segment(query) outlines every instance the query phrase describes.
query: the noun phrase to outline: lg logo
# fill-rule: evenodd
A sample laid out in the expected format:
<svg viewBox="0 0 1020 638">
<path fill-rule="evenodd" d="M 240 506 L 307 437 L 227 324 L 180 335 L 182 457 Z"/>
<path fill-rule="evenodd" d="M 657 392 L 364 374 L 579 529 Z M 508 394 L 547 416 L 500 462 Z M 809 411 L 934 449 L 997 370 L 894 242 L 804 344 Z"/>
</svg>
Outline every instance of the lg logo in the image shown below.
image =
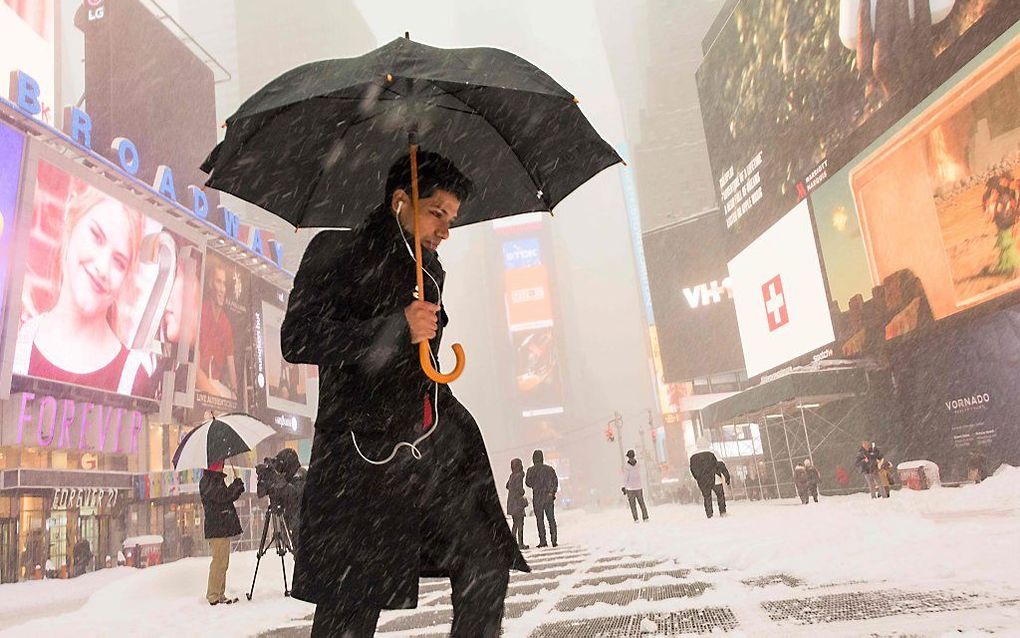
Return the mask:
<svg viewBox="0 0 1020 638">
<path fill-rule="evenodd" d="M 88 12 L 88 20 L 91 22 L 97 21 L 103 18 L 105 14 L 104 0 L 85 0 L 84 4 Z"/>
</svg>

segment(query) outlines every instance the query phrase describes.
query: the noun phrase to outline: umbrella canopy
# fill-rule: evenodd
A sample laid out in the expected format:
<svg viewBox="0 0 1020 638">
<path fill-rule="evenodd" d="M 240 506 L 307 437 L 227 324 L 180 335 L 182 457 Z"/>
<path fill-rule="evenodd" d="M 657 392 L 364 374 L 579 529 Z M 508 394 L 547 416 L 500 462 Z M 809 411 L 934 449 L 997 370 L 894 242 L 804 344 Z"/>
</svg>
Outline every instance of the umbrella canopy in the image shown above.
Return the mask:
<svg viewBox="0 0 1020 638">
<path fill-rule="evenodd" d="M 383 203 L 387 170 L 402 155 L 407 155 L 409 133 L 415 132 L 422 148 L 448 157 L 475 185 L 474 195 L 462 205 L 455 226 L 526 212 L 549 211 L 578 186 L 621 159 L 586 120 L 573 95 L 537 67 L 510 53 L 492 48 L 439 49 L 400 38 L 363 56 L 309 63 L 283 74 L 249 98 L 227 122 L 226 136 L 201 167 L 211 175 L 206 184 L 251 202 L 300 227 L 355 227 Z"/>
<path fill-rule="evenodd" d="M 272 428 L 247 414 L 235 413 L 215 417 L 197 427 L 184 437 L 173 456 L 173 463 L 176 470 L 208 468 L 211 464 L 253 450 L 261 442 L 275 433 Z"/>
</svg>

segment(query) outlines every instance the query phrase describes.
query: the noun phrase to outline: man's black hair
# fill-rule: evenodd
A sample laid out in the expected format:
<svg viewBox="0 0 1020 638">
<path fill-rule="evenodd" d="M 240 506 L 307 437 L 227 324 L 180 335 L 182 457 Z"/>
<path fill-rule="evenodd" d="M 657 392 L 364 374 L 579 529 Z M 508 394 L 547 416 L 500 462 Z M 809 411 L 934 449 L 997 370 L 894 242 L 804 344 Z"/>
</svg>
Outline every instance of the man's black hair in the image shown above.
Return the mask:
<svg viewBox="0 0 1020 638">
<path fill-rule="evenodd" d="M 437 189 L 452 193 L 462 204 L 473 193 L 473 183 L 456 166 L 451 160 L 437 153 L 419 150 L 417 154 L 419 195 L 423 199 L 432 196 Z M 394 192 L 400 188 L 410 196 L 412 187 L 410 155 L 404 154 L 390 167 L 387 179 L 384 206 L 388 208 Z"/>
</svg>

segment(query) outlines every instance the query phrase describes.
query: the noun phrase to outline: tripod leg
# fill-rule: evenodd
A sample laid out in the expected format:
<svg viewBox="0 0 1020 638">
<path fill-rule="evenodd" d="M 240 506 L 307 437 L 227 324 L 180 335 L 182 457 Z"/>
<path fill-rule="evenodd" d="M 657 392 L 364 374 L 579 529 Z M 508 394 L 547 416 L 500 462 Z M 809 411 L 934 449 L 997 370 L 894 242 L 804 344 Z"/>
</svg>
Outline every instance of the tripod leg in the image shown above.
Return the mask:
<svg viewBox="0 0 1020 638">
<path fill-rule="evenodd" d="M 277 547 L 277 552 L 280 556 L 282 572 L 284 584 L 284 593 L 285 597 L 290 597 L 290 591 L 288 582 L 286 566 L 284 557 L 288 550 L 290 541 L 289 532 L 286 523 L 281 514 L 274 514 L 274 541 Z"/>
<path fill-rule="evenodd" d="M 258 552 L 257 553 L 257 560 L 250 592 L 245 595 L 250 602 L 252 600 L 260 562 L 262 557 L 266 552 L 268 533 L 271 520 L 271 512 L 267 511 L 262 535 Z"/>
</svg>

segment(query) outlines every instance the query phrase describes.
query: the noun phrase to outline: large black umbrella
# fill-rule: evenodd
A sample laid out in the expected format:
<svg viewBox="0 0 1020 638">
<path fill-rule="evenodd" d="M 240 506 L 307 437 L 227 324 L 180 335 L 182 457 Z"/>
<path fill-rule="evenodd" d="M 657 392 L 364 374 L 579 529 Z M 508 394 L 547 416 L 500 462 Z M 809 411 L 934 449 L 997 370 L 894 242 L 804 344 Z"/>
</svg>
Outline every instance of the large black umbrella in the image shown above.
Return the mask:
<svg viewBox="0 0 1020 638">
<path fill-rule="evenodd" d="M 443 49 L 422 45 L 404 38 L 359 57 L 312 62 L 281 75 L 252 96 L 228 119 L 226 136 L 201 167 L 211 175 L 206 185 L 238 196 L 280 216 L 297 227 L 355 227 L 383 202 L 387 170 L 401 155 L 410 152 L 415 176 L 417 143 L 450 159 L 475 183 L 475 193 L 461 207 L 456 226 L 527 212 L 552 210 L 564 197 L 603 169 L 622 160 L 596 132 L 581 112 L 573 95 L 537 67 L 508 52 L 491 48 Z M 458 363 L 452 375 L 441 375 L 432 370 L 427 342 L 420 344 L 422 366 L 433 380 L 449 382 L 463 367 L 463 354 L 455 344 Z M 417 217 L 417 192 L 411 196 Z M 423 288 L 419 258 L 419 290 Z M 416 252 L 420 253 L 420 243 L 416 233 Z"/>
</svg>

